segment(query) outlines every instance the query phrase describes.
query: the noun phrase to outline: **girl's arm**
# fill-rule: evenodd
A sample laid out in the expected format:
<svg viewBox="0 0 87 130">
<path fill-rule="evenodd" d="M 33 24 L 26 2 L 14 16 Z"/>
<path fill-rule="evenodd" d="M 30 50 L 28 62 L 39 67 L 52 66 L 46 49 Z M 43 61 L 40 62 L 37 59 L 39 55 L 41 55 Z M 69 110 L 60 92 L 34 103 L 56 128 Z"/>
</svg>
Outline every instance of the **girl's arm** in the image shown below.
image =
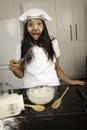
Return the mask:
<svg viewBox="0 0 87 130">
<path fill-rule="evenodd" d="M 22 65 L 19 61 L 15 60 L 11 60 L 9 63 L 9 70 L 13 72 L 16 77 L 21 78 L 24 76 L 24 69 Z"/>
<path fill-rule="evenodd" d="M 83 84 L 87 83 L 79 80 L 71 80 L 63 71 L 59 66 L 59 61 L 57 57 L 56 60 L 55 67 L 58 77 L 64 81 L 65 82 L 69 84 L 76 85 L 76 84 L 81 85 L 85 85 Z"/>
</svg>

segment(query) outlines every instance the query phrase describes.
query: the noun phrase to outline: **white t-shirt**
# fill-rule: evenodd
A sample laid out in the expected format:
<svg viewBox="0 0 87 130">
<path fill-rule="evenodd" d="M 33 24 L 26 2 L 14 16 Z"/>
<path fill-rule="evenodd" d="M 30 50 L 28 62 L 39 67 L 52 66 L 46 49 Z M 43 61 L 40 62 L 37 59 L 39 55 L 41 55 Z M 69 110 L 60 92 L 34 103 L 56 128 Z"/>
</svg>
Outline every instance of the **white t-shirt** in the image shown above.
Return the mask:
<svg viewBox="0 0 87 130">
<path fill-rule="evenodd" d="M 33 59 L 30 64 L 26 64 L 26 66 L 24 72 L 24 79 L 23 77 L 24 83 L 24 88 L 29 88 L 37 86 L 46 85 L 50 86 L 52 85 L 57 86 L 55 85 L 60 85 L 59 80 L 56 73 L 55 66 L 56 58 L 60 56 L 60 52 L 58 42 L 55 38 L 52 42 L 53 46 L 56 56 L 53 61 L 49 60 L 44 51 L 43 48 L 36 46 L 33 47 L 34 58 Z M 16 58 L 17 60 L 20 59 L 21 53 L 21 45 L 18 45 L 17 48 Z"/>
</svg>

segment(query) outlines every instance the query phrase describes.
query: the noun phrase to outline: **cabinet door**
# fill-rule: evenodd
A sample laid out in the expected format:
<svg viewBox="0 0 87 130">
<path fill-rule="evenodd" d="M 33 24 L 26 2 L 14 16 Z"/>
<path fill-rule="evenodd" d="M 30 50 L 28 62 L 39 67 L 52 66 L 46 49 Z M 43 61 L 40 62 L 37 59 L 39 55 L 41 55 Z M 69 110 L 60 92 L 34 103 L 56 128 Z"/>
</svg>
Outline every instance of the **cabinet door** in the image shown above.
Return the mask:
<svg viewBox="0 0 87 130">
<path fill-rule="evenodd" d="M 72 76 L 76 75 L 75 74 L 74 58 L 74 51 L 73 36 L 73 30 L 72 15 L 71 0 L 56 0 L 56 5 L 55 3 L 56 9 L 57 25 L 58 38 L 60 46 L 60 53 L 61 51 L 60 60 L 60 65 L 61 67 L 67 75 Z"/>
<path fill-rule="evenodd" d="M 74 78 L 81 77 L 85 76 L 85 38 L 84 21 L 84 10 L 83 1 L 81 0 L 56 0 L 56 7 L 57 21 L 58 37 L 60 44 L 61 54 L 60 61 L 60 65 L 61 65 L 63 70 L 71 77 Z"/>
<path fill-rule="evenodd" d="M 16 51 L 16 47 L 18 43 L 19 45 L 20 41 L 20 34 L 19 27 L 19 23 L 17 19 L 12 19 L 8 20 L 0 20 L 0 82 L 8 82 L 15 88 L 21 88 L 23 85 L 22 80 L 17 78 L 16 75 L 15 77 L 11 71 L 9 71 L 8 66 L 10 60 L 13 59 L 14 59 Z"/>
<path fill-rule="evenodd" d="M 0 46 L 1 44 L 0 51 L 0 64 L 8 64 L 9 60 L 13 59 L 15 57 L 16 47 L 17 45 L 20 41 L 19 31 L 19 27 L 18 20 L 14 19 L 9 19 L 11 20 L 7 19 L 9 20 L 0 20 Z"/>
<path fill-rule="evenodd" d="M 80 76 L 81 76 L 81 77 L 85 75 L 85 63 L 86 59 L 85 61 L 86 56 L 85 43 L 85 24 L 84 17 L 85 19 L 84 14 L 84 2 L 81 0 L 72 0 L 72 7 L 73 21 L 74 37 L 74 44 L 75 54 L 74 52 L 75 56 L 75 73 L 76 71 L 75 75 Z"/>
</svg>

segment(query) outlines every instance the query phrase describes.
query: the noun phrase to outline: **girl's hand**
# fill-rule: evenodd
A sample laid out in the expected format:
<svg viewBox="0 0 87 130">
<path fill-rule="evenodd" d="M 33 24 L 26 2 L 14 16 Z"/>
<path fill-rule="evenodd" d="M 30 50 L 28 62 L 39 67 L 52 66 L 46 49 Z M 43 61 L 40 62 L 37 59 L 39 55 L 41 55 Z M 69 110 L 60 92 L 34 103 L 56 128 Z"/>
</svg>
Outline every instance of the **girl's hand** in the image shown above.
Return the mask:
<svg viewBox="0 0 87 130">
<path fill-rule="evenodd" d="M 11 60 L 9 63 L 9 70 L 14 71 L 18 69 L 21 69 L 21 65 L 20 61 L 15 60 Z"/>
<path fill-rule="evenodd" d="M 11 70 L 14 74 L 16 77 L 21 78 L 24 76 L 24 68 L 22 66 L 21 62 L 16 60 L 11 60 L 9 63 L 9 70 Z"/>
<path fill-rule="evenodd" d="M 82 86 L 86 84 L 86 82 L 78 80 L 70 80 L 69 83 L 73 85 L 81 85 Z"/>
</svg>

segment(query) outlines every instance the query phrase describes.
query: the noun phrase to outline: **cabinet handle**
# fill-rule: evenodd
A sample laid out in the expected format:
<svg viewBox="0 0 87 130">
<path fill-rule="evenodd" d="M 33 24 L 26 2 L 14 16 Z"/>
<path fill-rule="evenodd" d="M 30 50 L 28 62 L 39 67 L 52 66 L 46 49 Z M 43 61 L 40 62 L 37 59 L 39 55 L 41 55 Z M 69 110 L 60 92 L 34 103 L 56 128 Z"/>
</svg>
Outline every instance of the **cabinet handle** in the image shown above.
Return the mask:
<svg viewBox="0 0 87 130">
<path fill-rule="evenodd" d="M 70 38 L 72 42 L 72 25 L 70 23 Z"/>
<path fill-rule="evenodd" d="M 77 24 L 75 24 L 75 32 L 76 40 L 78 40 L 78 35 Z"/>
</svg>

